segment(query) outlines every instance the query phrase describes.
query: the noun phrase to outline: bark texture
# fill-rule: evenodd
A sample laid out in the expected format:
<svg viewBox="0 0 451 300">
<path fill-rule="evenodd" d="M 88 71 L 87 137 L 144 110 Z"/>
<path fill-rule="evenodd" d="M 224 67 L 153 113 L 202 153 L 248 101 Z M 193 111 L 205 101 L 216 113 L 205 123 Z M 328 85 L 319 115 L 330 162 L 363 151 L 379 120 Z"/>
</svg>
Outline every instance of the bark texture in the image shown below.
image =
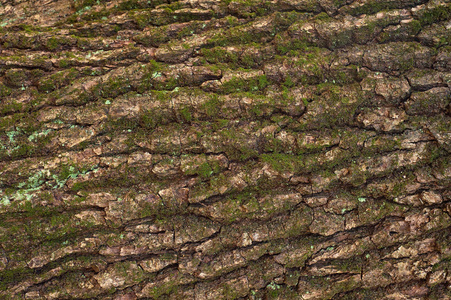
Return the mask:
<svg viewBox="0 0 451 300">
<path fill-rule="evenodd" d="M 451 3 L 447 0 L 271 0 L 96 1 L 92 0 L 0 0 L 0 299 L 451 299 L 451 107 Z"/>
</svg>

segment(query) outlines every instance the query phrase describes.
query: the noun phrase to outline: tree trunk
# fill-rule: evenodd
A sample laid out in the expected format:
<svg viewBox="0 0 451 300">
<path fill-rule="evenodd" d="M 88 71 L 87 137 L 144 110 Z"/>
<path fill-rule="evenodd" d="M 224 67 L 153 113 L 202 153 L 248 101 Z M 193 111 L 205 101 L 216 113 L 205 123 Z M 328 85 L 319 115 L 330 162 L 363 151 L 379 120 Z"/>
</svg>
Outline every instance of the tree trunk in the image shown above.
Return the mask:
<svg viewBox="0 0 451 300">
<path fill-rule="evenodd" d="M 448 0 L 272 0 L 182 0 L 44 1 L 0 0 L 0 299 L 451 299 L 451 107 L 451 6 Z"/>
</svg>

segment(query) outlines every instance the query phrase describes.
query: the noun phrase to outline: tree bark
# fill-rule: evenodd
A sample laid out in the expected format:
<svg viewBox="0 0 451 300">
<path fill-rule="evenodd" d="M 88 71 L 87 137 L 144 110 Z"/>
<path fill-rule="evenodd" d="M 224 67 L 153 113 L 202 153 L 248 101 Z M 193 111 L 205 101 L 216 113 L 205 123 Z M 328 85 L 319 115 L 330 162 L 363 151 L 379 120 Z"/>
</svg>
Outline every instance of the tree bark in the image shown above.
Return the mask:
<svg viewBox="0 0 451 300">
<path fill-rule="evenodd" d="M 448 0 L 340 0 L 332 1 L 294 0 L 88 1 L 1 0 L 0 15 L 0 299 L 451 299 L 451 106 L 451 6 Z"/>
</svg>

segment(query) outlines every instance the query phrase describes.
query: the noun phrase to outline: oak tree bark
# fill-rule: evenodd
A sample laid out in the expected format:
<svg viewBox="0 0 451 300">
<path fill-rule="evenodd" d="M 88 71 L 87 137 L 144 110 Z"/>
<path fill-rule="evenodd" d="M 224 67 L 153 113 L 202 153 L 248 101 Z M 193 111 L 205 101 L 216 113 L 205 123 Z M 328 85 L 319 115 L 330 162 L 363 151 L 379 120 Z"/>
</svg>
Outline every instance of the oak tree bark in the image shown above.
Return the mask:
<svg viewBox="0 0 451 300">
<path fill-rule="evenodd" d="M 451 3 L 446 0 L 272 0 L 127 0 L 98 1 L 90 0 L 0 0 L 0 299 L 451 299 L 451 169 L 450 165 L 451 137 Z"/>
</svg>

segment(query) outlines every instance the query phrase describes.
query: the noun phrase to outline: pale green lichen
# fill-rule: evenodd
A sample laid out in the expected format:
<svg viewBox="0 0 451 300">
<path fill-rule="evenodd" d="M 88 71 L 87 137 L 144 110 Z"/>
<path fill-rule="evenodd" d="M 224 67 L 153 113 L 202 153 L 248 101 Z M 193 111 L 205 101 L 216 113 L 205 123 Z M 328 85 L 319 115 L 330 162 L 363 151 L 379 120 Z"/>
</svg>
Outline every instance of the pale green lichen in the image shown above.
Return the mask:
<svg viewBox="0 0 451 300">
<path fill-rule="evenodd" d="M 17 201 L 23 201 L 25 200 L 30 202 L 34 195 L 35 190 L 36 191 L 40 189 L 38 188 L 33 188 L 29 189 L 25 189 L 16 191 L 11 197 L 13 199 Z"/>
<path fill-rule="evenodd" d="M 10 200 L 9 196 L 5 195 L 4 196 L 0 198 L 0 203 L 5 206 L 9 205 L 10 204 Z"/>
<path fill-rule="evenodd" d="M 33 142 L 38 138 L 43 136 L 47 136 L 50 132 L 54 131 L 51 129 L 47 129 L 43 131 L 36 131 L 31 134 L 28 138 L 28 140 L 31 142 Z"/>
<path fill-rule="evenodd" d="M 46 177 L 51 173 L 47 170 L 40 170 L 28 178 L 27 182 L 22 182 L 18 184 L 18 187 L 21 188 L 25 187 L 29 189 L 32 189 L 37 188 L 43 184 L 46 180 Z"/>
<path fill-rule="evenodd" d="M 15 138 L 20 133 L 18 129 L 17 131 L 12 131 L 6 132 L 7 137 L 8 136 L 10 143 L 15 143 L 14 137 Z"/>
<path fill-rule="evenodd" d="M 162 74 L 163 73 L 159 72 L 155 71 L 157 72 L 152 73 L 152 78 L 158 78 L 162 76 Z"/>
<path fill-rule="evenodd" d="M 55 181 L 56 184 L 52 185 L 51 187 L 55 189 L 60 188 L 61 188 L 66 184 L 69 179 L 74 179 L 80 176 L 88 174 L 90 172 L 96 172 L 98 169 L 98 165 L 95 165 L 89 168 L 85 168 L 81 169 L 75 167 L 71 165 L 72 166 L 64 166 L 61 171 L 59 175 L 53 174 L 52 177 Z"/>
</svg>

